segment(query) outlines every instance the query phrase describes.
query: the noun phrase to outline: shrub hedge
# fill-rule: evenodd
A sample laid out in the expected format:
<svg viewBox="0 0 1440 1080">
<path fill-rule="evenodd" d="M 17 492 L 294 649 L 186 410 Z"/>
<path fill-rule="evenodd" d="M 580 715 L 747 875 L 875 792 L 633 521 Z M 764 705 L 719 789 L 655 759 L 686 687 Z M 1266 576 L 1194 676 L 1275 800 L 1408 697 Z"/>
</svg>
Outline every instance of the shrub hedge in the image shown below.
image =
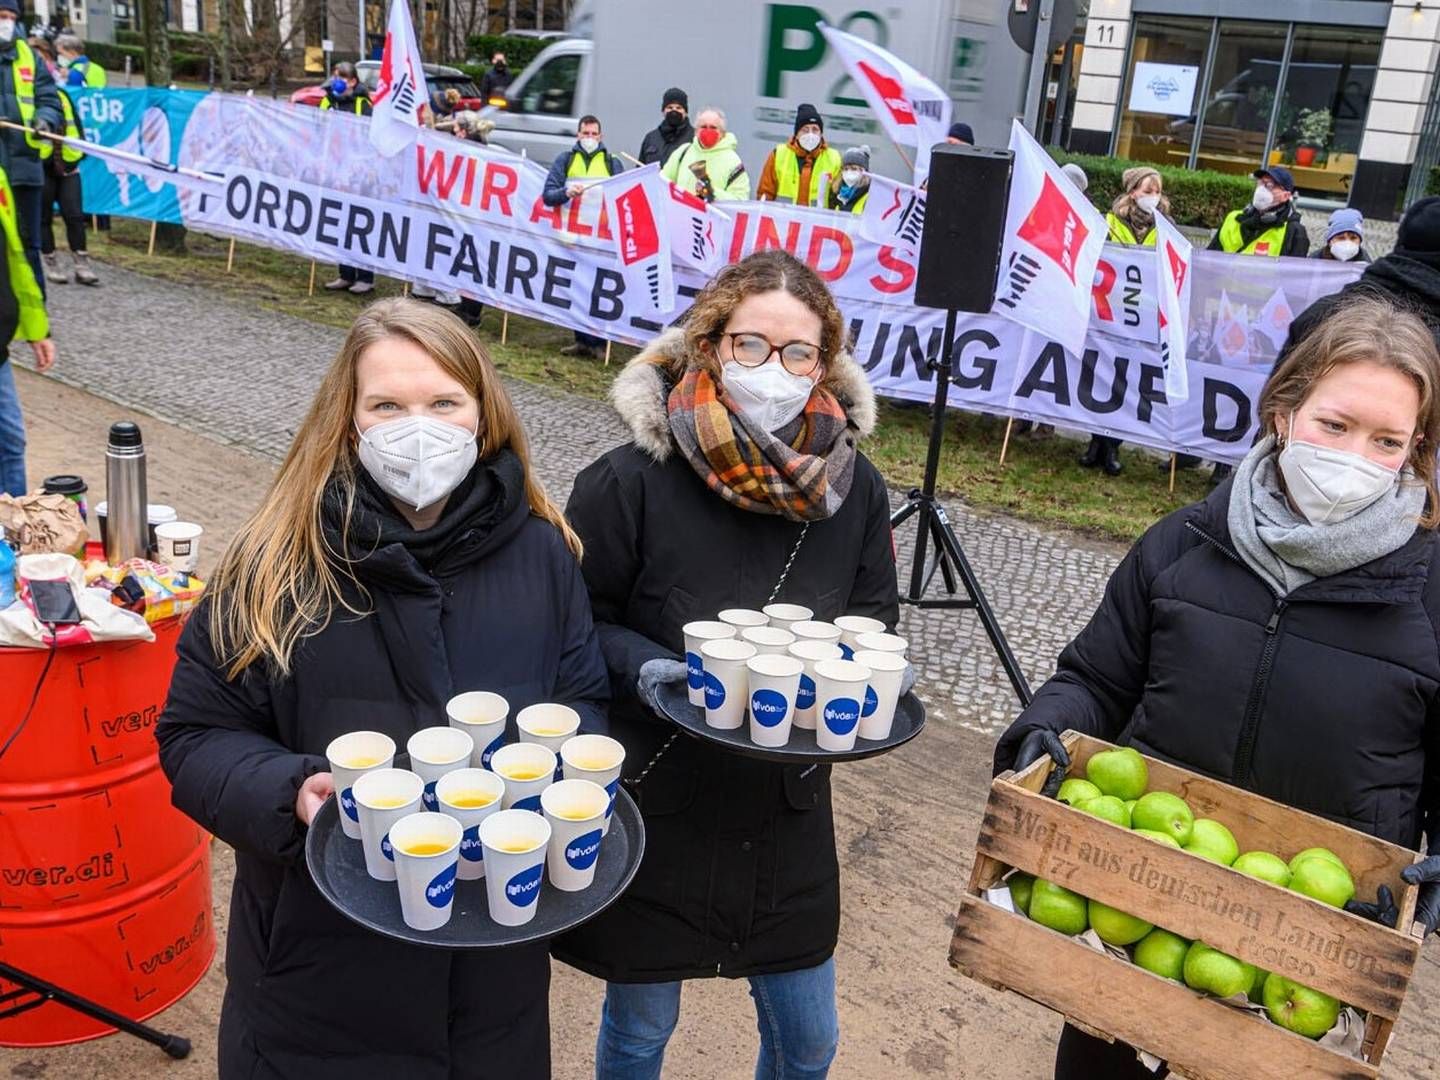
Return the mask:
<svg viewBox="0 0 1440 1080">
<path fill-rule="evenodd" d="M 142 47 L 128 44 L 112 44 L 97 42 L 87 43 L 86 55 L 109 72 L 123 72 L 126 56 L 130 57 L 132 70 L 137 73 L 144 73 L 144 51 Z M 208 77 L 210 58 L 208 54 L 175 51 L 171 54 L 172 77 L 178 79 L 205 81 Z"/>
<path fill-rule="evenodd" d="M 1164 191 L 1170 202 L 1172 218 L 1176 224 L 1216 229 L 1227 213 L 1248 203 L 1253 193 L 1255 181 L 1248 176 L 1162 165 L 1156 167 L 1161 175 Z M 1085 170 L 1089 181 L 1087 195 L 1102 212 L 1107 211 L 1123 189 L 1121 178 L 1124 170 L 1137 165 L 1154 165 L 1152 163 L 1092 155 L 1073 154 L 1056 148 L 1050 148 L 1051 155 L 1061 163 L 1074 162 Z"/>
<path fill-rule="evenodd" d="M 517 74 L 533 60 L 550 42 L 527 37 L 514 37 L 501 34 L 471 35 L 467 40 L 468 53 L 483 62 L 477 65 L 460 65 L 478 81 L 480 77 L 489 67 L 490 57 L 498 50 L 504 52 L 511 74 Z"/>
</svg>

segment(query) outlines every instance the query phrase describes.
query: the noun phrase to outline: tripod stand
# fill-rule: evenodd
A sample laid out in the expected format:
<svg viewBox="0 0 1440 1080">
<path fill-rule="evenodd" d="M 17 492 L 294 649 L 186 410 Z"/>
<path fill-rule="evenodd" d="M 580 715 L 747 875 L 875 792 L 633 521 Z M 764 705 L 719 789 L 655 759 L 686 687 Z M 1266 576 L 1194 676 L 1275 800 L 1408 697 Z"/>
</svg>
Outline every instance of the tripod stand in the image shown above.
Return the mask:
<svg viewBox="0 0 1440 1080">
<path fill-rule="evenodd" d="M 928 364 L 937 377 L 926 465 L 921 488 L 911 490 L 904 505 L 891 516 L 892 531 L 918 513 L 916 545 L 908 591 L 901 596 L 901 601 L 922 609 L 974 609 L 1022 705 L 1028 705 L 1032 697 L 1030 687 L 964 553 L 945 510 L 935 493 L 951 375 L 953 370 L 952 355 L 957 311 L 953 307 L 947 310 L 941 356 Z M 948 596 L 929 600 L 925 595 L 937 569 L 941 572 Z M 927 543 L 934 541 L 935 562 L 926 570 Z M 962 584 L 967 598 L 957 595 Z"/>
<path fill-rule="evenodd" d="M 0 1020 L 7 1019 L 52 1001 L 157 1046 L 173 1059 L 183 1059 L 190 1053 L 191 1042 L 182 1036 L 161 1032 L 150 1026 L 140 1023 L 22 970 L 6 964 L 0 964 L 0 977 L 16 985 L 17 989 L 0 993 Z"/>
</svg>

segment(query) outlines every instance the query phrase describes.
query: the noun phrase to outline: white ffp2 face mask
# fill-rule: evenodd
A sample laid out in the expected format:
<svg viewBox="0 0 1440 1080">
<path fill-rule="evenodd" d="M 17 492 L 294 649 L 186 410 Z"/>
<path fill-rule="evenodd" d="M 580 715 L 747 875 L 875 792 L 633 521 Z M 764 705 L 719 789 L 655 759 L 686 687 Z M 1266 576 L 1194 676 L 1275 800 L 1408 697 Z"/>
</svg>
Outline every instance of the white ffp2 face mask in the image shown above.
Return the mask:
<svg viewBox="0 0 1440 1080">
<path fill-rule="evenodd" d="M 17 21 L 3 18 L 0 22 L 0 43 L 8 43 L 12 41 L 16 34 Z"/>
<path fill-rule="evenodd" d="M 599 139 L 586 137 L 578 140 L 581 148 L 584 153 L 588 155 L 595 153 L 599 146 Z"/>
<path fill-rule="evenodd" d="M 1157 194 L 1144 194 L 1136 197 L 1134 201 L 1138 207 L 1146 213 L 1153 215 L 1157 210 L 1161 197 Z"/>
<path fill-rule="evenodd" d="M 448 496 L 470 472 L 478 457 L 477 432 L 428 417 L 405 416 L 382 422 L 359 433 L 358 458 L 376 483 L 391 496 L 419 511 Z"/>
<path fill-rule="evenodd" d="M 859 184 L 864 174 L 862 170 L 858 169 L 844 169 L 841 173 L 841 177 L 842 183 L 853 188 Z"/>
<path fill-rule="evenodd" d="M 1272 191 L 1263 184 L 1257 184 L 1252 199 L 1252 203 L 1257 210 L 1263 213 L 1271 209 L 1276 203 L 1276 197 Z"/>
<path fill-rule="evenodd" d="M 1338 240 L 1331 243 L 1330 248 L 1331 253 L 1338 261 L 1349 261 L 1358 256 L 1360 249 L 1360 244 L 1354 241 L 1344 241 Z"/>
<path fill-rule="evenodd" d="M 807 153 L 812 152 L 819 146 L 821 139 L 821 135 L 817 133 L 808 132 L 799 135 L 797 140 L 799 144 Z"/>
<path fill-rule="evenodd" d="M 1287 494 L 1296 508 L 1312 525 L 1331 524 L 1343 521 L 1365 509 L 1389 492 L 1396 485 L 1398 470 L 1388 468 L 1354 452 L 1325 448 L 1291 439 L 1279 453 L 1277 463 L 1285 482 Z"/>
<path fill-rule="evenodd" d="M 733 402 L 746 417 L 765 431 L 773 433 L 786 425 L 803 411 L 816 384 L 808 377 L 791 374 L 781 363 L 768 362 L 756 367 L 747 367 L 731 360 L 722 366 L 723 384 Z"/>
</svg>

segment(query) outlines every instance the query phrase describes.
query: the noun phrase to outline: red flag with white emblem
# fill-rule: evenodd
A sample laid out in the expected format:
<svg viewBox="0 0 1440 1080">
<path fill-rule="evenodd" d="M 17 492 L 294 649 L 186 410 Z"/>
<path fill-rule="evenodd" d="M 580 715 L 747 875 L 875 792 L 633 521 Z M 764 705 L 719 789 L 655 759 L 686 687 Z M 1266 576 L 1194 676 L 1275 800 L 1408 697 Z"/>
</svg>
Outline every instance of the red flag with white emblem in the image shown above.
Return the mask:
<svg viewBox="0 0 1440 1080">
<path fill-rule="evenodd" d="M 613 178 L 591 182 L 586 186 L 600 188 L 603 195 L 623 279 L 628 308 L 644 315 L 661 316 L 673 311 L 675 299 L 667 209 L 669 198 L 668 183 L 660 176 L 658 164 L 652 164 Z"/>
<path fill-rule="evenodd" d="M 1165 390 L 1168 403 L 1172 405 L 1187 400 L 1189 393 L 1186 353 L 1188 337 L 1192 260 L 1192 245 L 1163 215 L 1157 214 L 1154 221 L 1157 232 L 1156 256 L 1158 261 L 1160 349 L 1165 379 Z"/>
</svg>

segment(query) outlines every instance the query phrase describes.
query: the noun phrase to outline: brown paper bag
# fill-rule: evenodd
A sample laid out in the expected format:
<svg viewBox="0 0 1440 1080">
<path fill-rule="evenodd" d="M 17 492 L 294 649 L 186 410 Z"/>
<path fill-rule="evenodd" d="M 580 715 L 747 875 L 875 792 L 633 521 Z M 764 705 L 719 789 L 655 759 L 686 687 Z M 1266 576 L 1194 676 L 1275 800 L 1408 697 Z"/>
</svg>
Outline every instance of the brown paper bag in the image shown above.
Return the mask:
<svg viewBox="0 0 1440 1080">
<path fill-rule="evenodd" d="M 14 543 L 18 542 L 21 555 L 56 553 L 81 556 L 88 537 L 88 530 L 75 502 L 64 495 L 34 493 L 17 498 L 0 494 L 0 527 L 4 528 L 7 539 Z"/>
</svg>

